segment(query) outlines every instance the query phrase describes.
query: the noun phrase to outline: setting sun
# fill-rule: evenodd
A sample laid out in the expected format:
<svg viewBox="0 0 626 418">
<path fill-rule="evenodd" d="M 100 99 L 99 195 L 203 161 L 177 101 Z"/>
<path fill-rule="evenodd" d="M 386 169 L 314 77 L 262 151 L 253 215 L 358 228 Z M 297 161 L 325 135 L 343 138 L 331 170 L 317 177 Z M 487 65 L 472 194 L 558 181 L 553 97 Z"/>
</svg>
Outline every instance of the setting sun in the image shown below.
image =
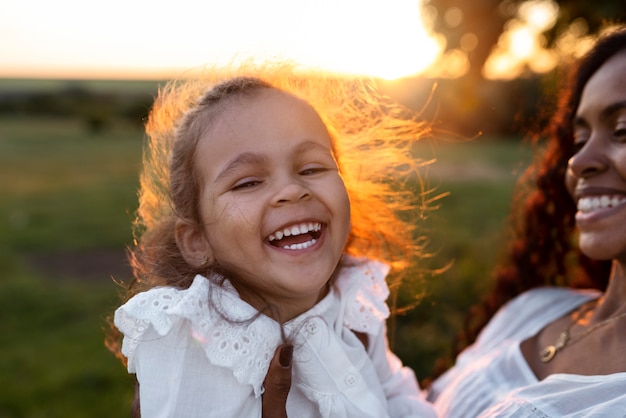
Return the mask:
<svg viewBox="0 0 626 418">
<path fill-rule="evenodd" d="M 77 78 L 158 78 L 176 75 L 195 68 L 249 58 L 286 58 L 304 65 L 345 73 L 392 79 L 420 74 L 436 61 L 441 48 L 424 28 L 420 11 L 420 2 L 413 0 L 354 0 L 306 2 L 295 2 L 288 0 L 240 0 L 213 2 L 182 0 L 176 2 L 111 0 L 97 8 L 77 0 L 60 0 L 55 2 L 37 1 L 36 7 L 30 2 L 7 2 L 0 17 L 0 61 L 0 77 Z"/>
</svg>

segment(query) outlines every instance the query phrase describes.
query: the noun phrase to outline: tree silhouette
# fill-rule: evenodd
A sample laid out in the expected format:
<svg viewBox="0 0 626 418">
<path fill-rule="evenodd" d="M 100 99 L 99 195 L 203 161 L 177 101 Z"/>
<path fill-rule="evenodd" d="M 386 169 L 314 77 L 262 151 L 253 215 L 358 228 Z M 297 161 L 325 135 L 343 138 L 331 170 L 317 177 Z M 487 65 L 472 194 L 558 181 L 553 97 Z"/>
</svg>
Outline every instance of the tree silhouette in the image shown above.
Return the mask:
<svg viewBox="0 0 626 418">
<path fill-rule="evenodd" d="M 540 0 L 426 0 L 425 4 L 427 19 L 429 16 L 434 31 L 446 38 L 446 52 L 456 49 L 465 51 L 470 66 L 467 76 L 472 79 L 482 78 L 481 72 L 487 60 L 509 22 L 515 18 L 521 5 L 525 3 L 549 3 L 558 5 L 558 14 L 555 24 L 543 34 L 547 41 L 547 47 L 553 46 L 559 35 L 563 33 L 575 22 L 590 34 L 595 34 L 607 23 L 625 22 L 626 14 L 626 0 L 570 0 L 564 1 Z M 472 48 L 468 48 L 463 42 L 473 38 Z"/>
</svg>

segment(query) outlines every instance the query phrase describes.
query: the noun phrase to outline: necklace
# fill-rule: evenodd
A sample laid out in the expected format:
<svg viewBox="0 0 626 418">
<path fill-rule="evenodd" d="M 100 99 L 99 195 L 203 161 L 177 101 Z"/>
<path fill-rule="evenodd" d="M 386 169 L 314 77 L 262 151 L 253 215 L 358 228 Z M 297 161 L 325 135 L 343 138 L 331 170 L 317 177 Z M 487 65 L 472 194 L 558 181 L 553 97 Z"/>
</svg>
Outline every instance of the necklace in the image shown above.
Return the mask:
<svg viewBox="0 0 626 418">
<path fill-rule="evenodd" d="M 565 330 L 561 332 L 554 344 L 546 346 L 540 353 L 540 358 L 543 363 L 548 363 L 553 359 L 560 350 L 581 340 L 594 331 L 611 323 L 620 318 L 626 316 L 626 312 L 619 315 L 613 316 L 588 328 L 582 333 L 575 335 L 570 335 L 571 328 L 582 317 L 593 308 L 594 304 L 591 304 L 583 309 L 579 310 L 573 319 Z"/>
</svg>

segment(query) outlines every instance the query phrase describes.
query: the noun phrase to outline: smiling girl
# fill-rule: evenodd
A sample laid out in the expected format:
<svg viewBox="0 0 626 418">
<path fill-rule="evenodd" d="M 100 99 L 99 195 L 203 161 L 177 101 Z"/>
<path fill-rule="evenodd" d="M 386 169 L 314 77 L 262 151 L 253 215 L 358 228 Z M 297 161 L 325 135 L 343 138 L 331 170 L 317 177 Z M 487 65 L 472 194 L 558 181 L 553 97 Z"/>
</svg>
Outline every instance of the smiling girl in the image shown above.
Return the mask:
<svg viewBox="0 0 626 418">
<path fill-rule="evenodd" d="M 424 133 L 425 127 L 374 93 L 370 84 L 319 75 L 296 76 L 295 68 L 242 68 L 228 76 L 169 84 L 157 98 L 147 126 L 149 145 L 145 154 L 137 222 L 137 241 L 130 255 L 136 278 L 129 288 L 127 302 L 115 312 L 115 324 L 124 336 L 121 350 L 129 371 L 138 377 L 142 417 L 260 417 L 264 378 L 277 346 L 284 345 L 283 361 L 293 366 L 293 383 L 286 403 L 291 416 L 368 417 L 432 416 L 431 407 L 421 399 L 415 377 L 388 348 L 385 321 L 389 315 L 387 275 L 392 265 L 398 273 L 421 251 L 413 242 L 415 219 L 406 215 L 420 213 L 412 193 L 394 190 L 391 180 L 419 180 L 418 165 L 409 153 L 411 145 Z"/>
</svg>

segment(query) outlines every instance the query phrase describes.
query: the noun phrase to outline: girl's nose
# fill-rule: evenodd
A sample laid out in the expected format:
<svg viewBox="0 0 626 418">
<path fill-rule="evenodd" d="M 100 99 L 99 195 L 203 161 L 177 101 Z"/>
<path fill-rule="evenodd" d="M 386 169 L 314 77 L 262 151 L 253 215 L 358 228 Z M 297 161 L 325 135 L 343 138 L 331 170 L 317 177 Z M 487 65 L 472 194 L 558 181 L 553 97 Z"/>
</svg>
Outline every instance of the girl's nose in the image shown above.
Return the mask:
<svg viewBox="0 0 626 418">
<path fill-rule="evenodd" d="M 568 163 L 569 170 L 578 178 L 587 178 L 605 170 L 608 164 L 608 150 L 605 142 L 601 141 L 598 135 L 592 135 L 585 143 L 570 159 Z"/>
<path fill-rule="evenodd" d="M 274 199 L 275 204 L 293 203 L 310 198 L 311 194 L 310 190 L 304 185 L 299 182 L 294 180 L 290 180 L 279 187 Z"/>
</svg>

